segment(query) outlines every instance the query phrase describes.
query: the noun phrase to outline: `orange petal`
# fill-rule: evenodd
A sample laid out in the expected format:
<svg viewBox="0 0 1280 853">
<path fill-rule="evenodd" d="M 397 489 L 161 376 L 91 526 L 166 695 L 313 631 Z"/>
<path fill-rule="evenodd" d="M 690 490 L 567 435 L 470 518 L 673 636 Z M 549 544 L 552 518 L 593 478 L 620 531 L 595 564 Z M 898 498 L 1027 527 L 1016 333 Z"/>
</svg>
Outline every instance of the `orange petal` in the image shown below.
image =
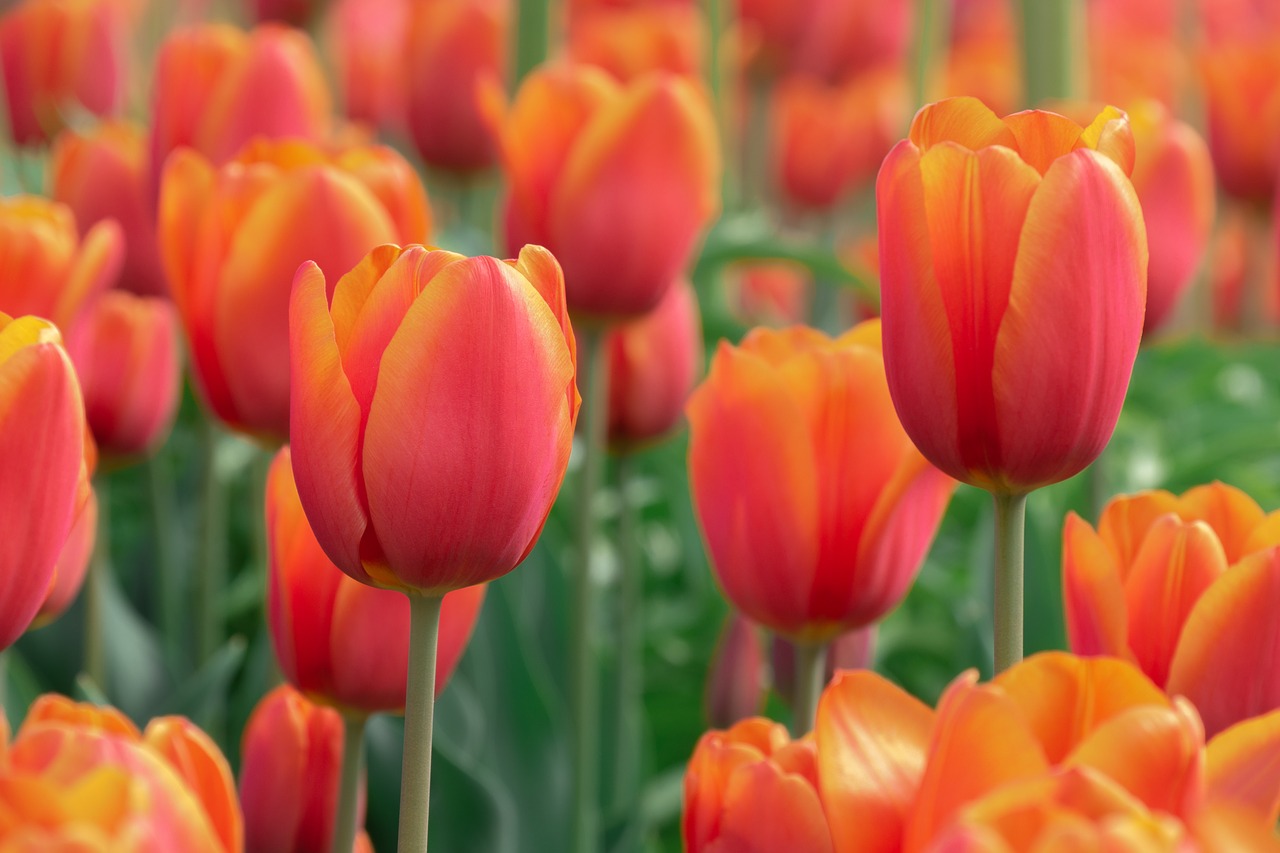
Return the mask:
<svg viewBox="0 0 1280 853">
<path fill-rule="evenodd" d="M 1087 522 L 1071 511 L 1065 522 L 1063 536 L 1062 577 L 1064 606 L 1071 651 L 1081 655 L 1110 655 L 1127 658 L 1132 657 L 1128 647 L 1128 620 L 1124 592 L 1119 570 L 1114 558 L 1102 539 Z"/>
<path fill-rule="evenodd" d="M 1158 517 L 1171 513 L 1178 513 L 1181 500 L 1165 490 L 1150 490 L 1133 495 L 1122 495 L 1112 499 L 1104 508 L 1098 523 L 1098 533 L 1114 557 L 1122 584 L 1127 578 L 1129 572 L 1150 528 Z"/>
<path fill-rule="evenodd" d="M 147 726 L 143 739 L 148 748 L 165 759 L 184 781 L 203 807 L 226 852 L 239 853 L 243 848 L 243 827 L 240 807 L 231 770 L 224 756 L 209 736 L 183 717 L 156 717 Z"/>
<path fill-rule="evenodd" d="M 1054 161 L 1076 148 L 1081 136 L 1082 130 L 1078 124 L 1063 116 L 1043 110 L 1029 110 L 1006 116 L 1003 121 L 1015 137 L 1015 147 L 1022 159 L 1042 175 L 1046 174 Z"/>
<path fill-rule="evenodd" d="M 988 146 L 999 145 L 1015 149 L 1016 141 L 1009 127 L 981 101 L 972 97 L 953 97 L 927 105 L 916 114 L 910 128 L 909 139 L 923 151 L 943 142 L 952 142 L 974 151 Z"/>
<path fill-rule="evenodd" d="M 1131 175 L 1134 169 L 1136 155 L 1135 142 L 1128 115 L 1114 106 L 1106 106 L 1083 131 L 1078 142 L 1079 146 L 1096 150 L 1116 163 L 1126 175 Z"/>
<path fill-rule="evenodd" d="M 29 709 L 17 736 L 22 738 L 24 731 L 50 723 L 58 723 L 80 729 L 86 729 L 121 736 L 130 741 L 141 741 L 141 734 L 137 728 L 124 714 L 109 706 L 99 706 L 88 703 L 76 702 L 68 698 L 54 694 L 45 694 L 38 698 Z"/>
<path fill-rule="evenodd" d="M 816 792 L 809 781 L 796 774 L 786 772 L 772 761 L 758 761 L 740 768 L 730 778 L 723 798 L 723 815 L 717 840 L 710 850 L 740 853 L 768 853 L 785 850 L 825 853 L 833 849 L 826 819 Z M 761 820 L 761 815 L 767 815 L 769 819 Z"/>
<path fill-rule="evenodd" d="M 1206 800 L 1210 803 L 1225 803 L 1242 805 L 1266 817 L 1271 826 L 1280 818 L 1280 709 L 1233 725 L 1212 738 L 1207 747 L 1206 782 Z"/>
<path fill-rule="evenodd" d="M 1264 512 L 1255 500 L 1239 489 L 1219 482 L 1196 487 L 1183 494 L 1179 500 L 1178 512 L 1184 520 L 1202 520 L 1210 526 L 1221 542 L 1227 564 L 1234 564 L 1251 552 L 1249 542 L 1258 526 L 1264 521 Z"/>
</svg>

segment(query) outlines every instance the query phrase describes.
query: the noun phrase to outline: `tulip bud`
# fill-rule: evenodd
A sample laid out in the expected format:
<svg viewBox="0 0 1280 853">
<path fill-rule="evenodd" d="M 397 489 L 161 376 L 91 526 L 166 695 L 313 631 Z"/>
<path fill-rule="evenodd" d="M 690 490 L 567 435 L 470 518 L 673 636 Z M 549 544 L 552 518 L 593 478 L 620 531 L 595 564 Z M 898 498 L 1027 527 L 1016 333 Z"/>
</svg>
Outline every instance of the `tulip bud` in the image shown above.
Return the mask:
<svg viewBox="0 0 1280 853">
<path fill-rule="evenodd" d="M 940 71 L 942 78 L 939 94 L 945 97 L 964 95 L 976 97 L 999 114 L 1011 112 L 1023 101 L 1019 25 L 1012 0 L 957 0 L 951 9 L 950 38 L 944 66 Z"/>
<path fill-rule="evenodd" d="M 1174 106 L 1187 87 L 1190 65 L 1181 32 L 1185 25 L 1182 7 L 1159 0 L 1096 0 L 1086 7 L 1086 41 L 1091 97 L 1110 103 L 1132 103 L 1144 99 L 1154 99 L 1167 106 Z"/>
<path fill-rule="evenodd" d="M 570 8 L 568 53 L 574 62 L 602 67 L 620 81 L 626 82 L 650 72 L 663 71 L 696 79 L 700 76 L 703 64 L 703 45 L 707 42 L 706 24 L 701 9 L 691 4 L 667 3 L 622 7 L 604 5 Z"/>
<path fill-rule="evenodd" d="M 907 0 L 875 0 L 875 2 L 847 3 L 816 3 L 808 17 L 795 59 L 795 70 L 833 81 L 845 80 L 877 67 L 901 68 L 905 65 L 914 27 L 914 12 L 916 4 Z M 775 3 L 784 3 L 788 0 L 769 0 Z"/>
<path fill-rule="evenodd" d="M 411 9 L 408 0 L 337 0 L 332 4 L 327 20 L 327 37 L 347 118 L 381 128 L 399 130 L 404 125 L 407 94 L 405 36 Z"/>
<path fill-rule="evenodd" d="M 738 722 L 759 714 L 764 697 L 764 656 L 758 628 L 740 614 L 733 611 L 726 621 L 712 657 L 705 698 L 708 721 L 717 728 L 727 728 Z"/>
</svg>

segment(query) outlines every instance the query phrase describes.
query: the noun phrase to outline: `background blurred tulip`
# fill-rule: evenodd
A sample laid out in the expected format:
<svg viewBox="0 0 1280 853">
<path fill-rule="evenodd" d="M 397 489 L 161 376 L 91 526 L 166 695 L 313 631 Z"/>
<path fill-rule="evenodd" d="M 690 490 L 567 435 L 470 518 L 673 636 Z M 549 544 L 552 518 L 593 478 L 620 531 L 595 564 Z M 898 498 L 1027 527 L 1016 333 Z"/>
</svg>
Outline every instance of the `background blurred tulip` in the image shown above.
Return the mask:
<svg viewBox="0 0 1280 853">
<path fill-rule="evenodd" d="M 1154 99 L 1172 109 L 1177 108 L 1188 83 L 1189 64 L 1186 47 L 1180 40 L 1180 31 L 1186 24 L 1180 18 L 1185 8 L 1159 0 L 1094 0 L 1087 4 L 1086 30 L 1089 73 L 1089 87 L 1092 97 L 1108 103 L 1132 103 L 1145 99 Z"/>
<path fill-rule="evenodd" d="M 102 222 L 88 229 L 82 242 L 78 236 L 74 214 L 66 206 L 35 196 L 20 195 L 0 199 L 0 310 L 15 316 L 30 314 L 50 319 L 65 331 L 73 325 L 84 306 L 93 296 L 113 284 L 119 271 L 124 249 L 120 227 L 113 221 Z"/>
<path fill-rule="evenodd" d="M 399 130 L 404 125 L 407 93 L 406 66 L 407 61 L 406 36 L 411 8 L 409 0 L 336 0 L 331 4 L 326 23 L 326 40 L 330 46 L 329 52 L 336 67 L 336 75 L 346 117 L 380 128 Z"/>
<path fill-rule="evenodd" d="M 93 302 L 69 334 L 68 349 L 77 370 L 84 397 L 88 425 L 100 449 L 107 454 L 126 456 L 151 453 L 166 440 L 176 415 L 180 386 L 178 323 L 173 307 L 167 300 L 151 297 L 138 297 L 124 291 L 110 291 Z"/>
<path fill-rule="evenodd" d="M 79 506 L 88 498 L 82 491 L 85 448 L 84 406 L 71 362 L 62 347 L 57 329 L 46 321 L 33 317 L 12 318 L 0 311 L 0 652 L 24 632 L 48 595 L 55 568 Z"/>
<path fill-rule="evenodd" d="M 1019 25 L 1012 0 L 955 0 L 951 8 L 950 39 L 944 63 L 936 72 L 941 78 L 938 88 L 940 94 L 947 97 L 964 95 L 976 97 L 998 114 L 1012 112 L 1023 102 L 1020 48 L 1018 43 Z"/>
<path fill-rule="evenodd" d="M 283 441 L 289 429 L 288 309 L 290 283 L 299 264 L 310 259 L 334 278 L 352 267 L 369 250 L 380 243 L 422 241 L 430 229 L 431 216 L 424 190 L 408 163 L 388 147 L 354 147 L 328 152 L 299 141 L 259 142 L 248 146 L 233 162 L 218 170 L 194 151 L 177 152 L 166 169 L 160 207 L 159 231 L 162 254 L 188 339 L 193 371 L 207 406 L 230 427 Z"/>
<path fill-rule="evenodd" d="M 700 315 L 696 295 L 688 281 L 683 279 L 671 287 L 655 309 L 642 317 L 611 329 L 606 344 L 609 367 L 609 442 L 616 448 L 627 448 L 658 439 L 674 429 L 682 418 L 686 401 L 702 368 L 704 354 Z"/>
<path fill-rule="evenodd" d="M 807 269 L 795 263 L 786 261 L 745 262 L 734 266 L 726 275 L 730 303 L 735 315 L 744 325 L 782 327 L 803 323 L 809 315 L 814 283 Z"/>
<path fill-rule="evenodd" d="M 912 32 L 916 5 L 908 0 L 871 0 L 863 3 L 817 2 L 809 16 L 796 58 L 795 69 L 833 81 L 840 81 L 877 67 L 901 68 L 905 65 Z"/>
<path fill-rule="evenodd" d="M 77 513 L 58 559 L 49 589 L 32 623 L 33 628 L 43 627 L 61 616 L 74 601 L 80 591 L 89 568 L 95 546 L 99 516 L 97 493 L 91 490 L 88 498 Z"/>
<path fill-rule="evenodd" d="M 738 722 L 759 714 L 765 695 L 765 665 L 764 652 L 758 628 L 738 612 L 732 611 L 726 620 L 715 649 L 706 685 L 705 704 L 708 721 L 714 728 L 728 728 Z"/>
<path fill-rule="evenodd" d="M 1109 107 L 1085 129 L 1054 113 L 1031 111 L 1001 119 L 975 99 L 955 98 L 928 106 L 915 117 L 909 138 L 893 149 L 880 172 L 877 189 L 885 363 L 895 407 L 909 435 L 927 458 L 953 477 L 996 493 L 1021 494 L 1080 472 L 1103 450 L 1119 416 L 1143 328 L 1148 247 L 1139 202 L 1125 173 L 1133 162 L 1132 138 L 1124 114 Z"/>
<path fill-rule="evenodd" d="M 707 39 L 706 23 L 701 9 L 694 5 L 670 2 L 616 7 L 584 4 L 570 5 L 568 53 L 572 61 L 602 67 L 619 80 L 625 82 L 650 72 L 663 71 L 695 78 L 702 72 L 704 45 Z"/>
<path fill-rule="evenodd" d="M 253 20 L 262 21 L 280 21 L 291 25 L 304 27 L 317 9 L 325 5 L 324 0 L 249 0 L 248 4 Z"/>
<path fill-rule="evenodd" d="M 575 315 L 613 320 L 632 318 L 652 309 L 685 268 L 700 232 L 718 208 L 720 166 L 714 126 L 707 102 L 688 80 L 669 74 L 650 74 L 622 87 L 597 68 L 564 64 L 545 66 L 525 78 L 506 116 L 491 102 L 510 189 L 505 208 L 506 242 L 509 250 L 527 242 L 544 245 L 554 253 L 564 269 L 569 304 Z"/>
<path fill-rule="evenodd" d="M 82 239 L 87 239 L 91 229 L 103 220 L 115 220 L 123 233 L 124 255 L 118 287 L 144 295 L 162 295 L 167 291 L 157 246 L 154 207 L 150 186 L 151 175 L 146 131 L 140 126 L 123 122 L 105 122 L 83 133 L 70 130 L 63 131 L 54 141 L 49 164 L 50 195 L 53 199 L 66 205 L 74 214 Z"/>
<path fill-rule="evenodd" d="M 829 683 L 836 671 L 848 669 L 869 669 L 873 667 L 878 624 L 872 625 L 844 633 L 829 643 L 825 659 L 822 681 L 823 686 Z M 795 644 L 784 637 L 772 635 L 769 644 L 769 660 L 772 686 L 775 692 L 785 700 L 794 695 L 797 676 L 797 649 Z"/>
</svg>

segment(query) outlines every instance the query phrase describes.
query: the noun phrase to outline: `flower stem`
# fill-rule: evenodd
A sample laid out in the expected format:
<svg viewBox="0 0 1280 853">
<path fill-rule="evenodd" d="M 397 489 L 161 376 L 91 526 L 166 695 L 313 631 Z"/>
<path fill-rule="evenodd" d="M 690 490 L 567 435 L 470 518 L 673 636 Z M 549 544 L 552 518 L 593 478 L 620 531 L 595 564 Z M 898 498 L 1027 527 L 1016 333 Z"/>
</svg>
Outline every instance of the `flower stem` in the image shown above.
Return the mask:
<svg viewBox="0 0 1280 853">
<path fill-rule="evenodd" d="M 1083 0 L 1021 0 L 1022 39 L 1026 103 L 1034 108 L 1047 99 L 1063 99 L 1077 96 L 1084 88 L 1079 77 L 1083 70 L 1082 65 L 1074 60 L 1083 42 Z"/>
<path fill-rule="evenodd" d="M 173 521 L 174 487 L 167 461 L 161 451 L 145 462 L 148 476 L 148 499 L 154 538 L 157 587 L 159 591 L 159 619 L 165 650 L 175 671 L 179 672 L 189 669 L 188 653 L 190 649 L 187 632 L 189 613 L 185 603 L 186 575 L 183 567 L 174 557 Z"/>
<path fill-rule="evenodd" d="M 595 629 L 597 618 L 597 595 L 591 572 L 591 555 L 595 529 L 593 505 L 602 478 L 608 411 L 608 375 L 605 347 L 606 329 L 588 328 L 581 333 L 582 355 L 580 370 L 585 370 L 586 390 L 583 401 L 585 447 L 576 508 L 576 564 L 574 568 L 570 642 L 572 666 L 571 681 L 571 717 L 573 737 L 572 850 L 576 853 L 596 853 L 598 832 L 597 796 L 599 721 L 599 694 Z"/>
<path fill-rule="evenodd" d="M 1014 495 L 995 493 L 994 497 L 995 507 L 994 626 L 994 662 L 997 675 L 1023 658 L 1023 608 L 1025 507 L 1027 495 L 1023 494 Z"/>
<path fill-rule="evenodd" d="M 637 534 L 637 508 L 629 498 L 628 484 L 633 460 L 624 454 L 617 457 L 615 467 L 619 499 L 619 517 L 617 533 L 620 578 L 616 613 L 618 642 L 617 689 L 621 739 L 615 754 L 615 811 L 632 816 L 634 821 L 643 821 L 643 810 L 638 807 L 641 779 L 641 756 L 643 748 L 644 716 L 643 692 L 644 670 L 644 586 Z"/>
<path fill-rule="evenodd" d="M 201 424 L 200 436 L 203 461 L 201 507 L 202 512 L 199 539 L 199 571 L 197 583 L 198 642 L 197 660 L 202 663 L 211 658 L 220 646 L 222 638 L 221 604 L 226 585 L 226 489 L 218 470 L 217 457 L 219 438 L 218 427 L 209 419 Z"/>
<path fill-rule="evenodd" d="M 333 853 L 351 853 L 359 827 L 357 815 L 360 781 L 364 767 L 364 732 L 367 718 L 364 714 L 343 713 L 344 737 L 338 806 L 331 846 Z"/>
<path fill-rule="evenodd" d="M 824 677 L 827 648 L 825 643 L 792 641 L 795 658 L 795 676 L 791 700 L 792 720 L 792 733 L 794 737 L 800 737 L 812 730 L 816 717 L 817 706 L 825 681 Z"/>
<path fill-rule="evenodd" d="M 398 853 L 426 853 L 427 849 L 436 663 L 440 616 L 443 597 L 411 594 L 410 652 L 409 656 L 398 843 Z"/>
<path fill-rule="evenodd" d="M 105 609 L 107 574 L 110 570 L 110 509 L 109 490 L 105 478 L 97 476 L 94 483 L 98 501 L 98 526 L 85 582 L 84 670 L 97 687 L 104 692 L 109 691 L 105 642 L 106 638 Z"/>
</svg>

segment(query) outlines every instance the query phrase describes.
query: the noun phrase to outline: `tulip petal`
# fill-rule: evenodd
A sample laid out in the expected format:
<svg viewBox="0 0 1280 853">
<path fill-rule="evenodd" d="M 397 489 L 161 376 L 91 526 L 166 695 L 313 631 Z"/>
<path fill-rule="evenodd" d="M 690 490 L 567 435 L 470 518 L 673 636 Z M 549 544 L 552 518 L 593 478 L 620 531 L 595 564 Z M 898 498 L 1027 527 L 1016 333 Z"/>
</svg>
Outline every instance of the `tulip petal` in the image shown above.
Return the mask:
<svg viewBox="0 0 1280 853">
<path fill-rule="evenodd" d="M 811 783 L 798 775 L 786 772 L 770 761 L 761 760 L 738 769 L 729 779 L 723 802 L 723 816 L 717 841 L 708 848 L 709 853 L 767 853 L 787 850 L 808 853 L 827 853 L 833 849 L 822 806 Z M 768 815 L 768 820 L 761 820 L 761 815 Z"/>
<path fill-rule="evenodd" d="M 1133 495 L 1122 495 L 1111 500 L 1102 511 L 1098 526 L 1098 534 L 1113 556 L 1120 580 L 1124 583 L 1149 530 L 1159 517 L 1171 513 L 1178 514 L 1181 507 L 1180 499 L 1169 492 L 1162 490 L 1152 490 Z"/>
<path fill-rule="evenodd" d="M 889 853 L 900 849 L 905 823 L 924 770 L 929 733 L 935 717 L 931 709 L 882 677 L 870 671 L 839 672 L 819 701 L 815 733 L 818 748 L 819 790 L 830 824 L 835 850 L 841 853 Z"/>
<path fill-rule="evenodd" d="M 998 423 L 1012 426 L 1000 436 L 1004 468 L 1017 486 L 1030 489 L 1074 475 L 1093 460 L 1109 440 L 1123 402 L 1141 334 L 1146 288 L 1146 237 L 1138 201 L 1127 179 L 1113 161 L 1084 148 L 1055 160 L 1027 209 L 1008 304 L 995 346 L 993 382 Z"/>
<path fill-rule="evenodd" d="M 1280 601 L 1280 548 L 1274 548 L 1245 558 L 1221 576 L 1200 598 L 1188 615 L 1170 667 L 1166 690 L 1172 695 L 1183 694 L 1195 704 L 1211 737 L 1235 723 L 1280 708 L 1280 620 L 1275 619 L 1275 602 Z"/>
<path fill-rule="evenodd" d="M 319 646 L 327 643 L 328 647 L 316 651 L 326 659 L 333 681 L 333 696 L 371 712 L 400 712 L 404 707 L 409 645 L 409 599 L 399 590 L 377 589 L 342 578 L 336 592 L 332 608 L 332 623 L 328 633 L 311 635 Z M 446 642 L 443 629 L 439 641 Z M 370 649 L 377 649 L 377 654 L 370 654 Z"/>
<path fill-rule="evenodd" d="M 1256 501 L 1240 489 L 1218 482 L 1193 488 L 1183 494 L 1179 500 L 1178 512 L 1183 519 L 1205 521 L 1221 542 L 1227 565 L 1234 564 L 1251 552 L 1249 544 L 1254 532 L 1264 522 L 1265 514 Z"/>
<path fill-rule="evenodd" d="M 54 318 L 62 328 L 69 329 L 73 324 L 80 307 L 94 296 L 115 285 L 124 261 L 124 234 L 115 219 L 107 219 L 94 224 L 85 234 L 78 253 L 72 265 L 67 271 L 67 277 L 60 292 Z"/>
<path fill-rule="evenodd" d="M 238 853 L 242 848 L 242 816 L 231 771 L 226 759 L 213 741 L 207 734 L 183 717 L 155 717 L 148 725 L 142 737 L 148 748 L 165 759 L 184 781 L 204 809 L 226 853 Z"/>
<path fill-rule="evenodd" d="M 1007 116 L 1003 120 L 1013 134 L 1016 141 L 1015 147 L 1023 160 L 1034 168 L 1043 176 L 1055 160 L 1075 149 L 1080 140 L 1082 130 L 1078 124 L 1063 116 L 1043 110 L 1028 110 Z"/>
<path fill-rule="evenodd" d="M 1071 511 L 1067 517 L 1064 527 L 1062 583 L 1064 604 L 1070 648 L 1079 655 L 1111 655 L 1129 659 L 1127 616 L 1123 587 L 1114 558 L 1102 539 L 1087 522 Z"/>
<path fill-rule="evenodd" d="M 1135 141 L 1129 118 L 1124 112 L 1113 106 L 1106 106 L 1083 131 L 1080 137 L 1078 145 L 1096 150 L 1116 163 L 1126 175 L 1131 175 L 1135 166 L 1136 152 Z"/>
<path fill-rule="evenodd" d="M 1210 803 L 1218 802 L 1242 804 L 1266 816 L 1272 826 L 1280 817 L 1280 709 L 1233 725 L 1212 738 L 1207 746 L 1206 785 L 1206 800 Z"/>
<path fill-rule="evenodd" d="M 952 142 L 974 151 L 990 146 L 999 145 L 1011 148 L 1016 147 L 1015 137 L 1008 126 L 979 99 L 972 97 L 954 97 L 927 105 L 918 112 L 911 125 L 909 138 L 922 152 L 942 142 Z"/>
</svg>

